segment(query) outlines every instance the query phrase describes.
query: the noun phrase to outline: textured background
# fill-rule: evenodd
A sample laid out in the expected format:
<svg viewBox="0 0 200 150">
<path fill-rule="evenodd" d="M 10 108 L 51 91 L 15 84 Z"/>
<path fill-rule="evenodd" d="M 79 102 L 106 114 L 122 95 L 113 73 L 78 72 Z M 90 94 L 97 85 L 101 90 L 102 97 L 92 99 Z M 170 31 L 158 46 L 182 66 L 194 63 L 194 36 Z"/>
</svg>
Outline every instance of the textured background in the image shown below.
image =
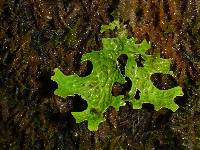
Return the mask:
<svg viewBox="0 0 200 150">
<path fill-rule="evenodd" d="M 0 0 L 0 141 L 1 149 L 65 149 L 69 150 L 80 149 L 132 149 L 140 150 L 159 149 L 200 149 L 200 82 L 199 78 L 200 68 L 200 4 L 199 0 L 6 0 Z M 153 106 L 147 104 L 140 110 L 133 110 L 129 103 L 118 112 L 111 108 L 105 113 L 106 121 L 100 125 L 99 131 L 95 132 L 90 132 L 87 128 L 87 123 L 76 124 L 70 112 L 77 110 L 84 110 L 87 103 L 78 96 L 70 97 L 65 101 L 61 98 L 54 95 L 53 92 L 56 88 L 56 84 L 50 80 L 54 68 L 60 67 L 65 74 L 69 74 L 76 73 L 80 75 L 87 74 L 87 64 L 80 64 L 80 59 L 82 54 L 101 48 L 101 37 L 115 36 L 111 33 L 106 35 L 99 32 L 100 26 L 113 20 L 111 14 L 113 11 L 119 14 L 120 20 L 124 22 L 132 35 L 140 41 L 145 38 L 151 43 L 152 47 L 148 53 L 153 54 L 160 52 L 163 58 L 173 58 L 174 62 L 172 68 L 176 75 L 175 79 L 164 76 L 155 76 L 154 81 L 157 86 L 161 88 L 167 88 L 176 84 L 182 85 L 185 95 L 182 97 L 176 98 L 176 102 L 181 108 L 174 113 L 167 109 L 163 109 L 157 112 L 153 110 Z"/>
</svg>

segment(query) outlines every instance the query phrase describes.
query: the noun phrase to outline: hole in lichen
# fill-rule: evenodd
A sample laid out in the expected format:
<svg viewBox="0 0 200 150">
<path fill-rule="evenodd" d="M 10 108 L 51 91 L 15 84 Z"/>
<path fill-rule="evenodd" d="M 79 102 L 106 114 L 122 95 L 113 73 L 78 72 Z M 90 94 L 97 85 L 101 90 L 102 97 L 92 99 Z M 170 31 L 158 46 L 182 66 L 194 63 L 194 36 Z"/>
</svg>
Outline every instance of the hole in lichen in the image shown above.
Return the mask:
<svg viewBox="0 0 200 150">
<path fill-rule="evenodd" d="M 144 60 L 141 55 L 138 55 L 135 60 L 137 64 L 137 67 L 144 67 L 143 62 Z"/>
<path fill-rule="evenodd" d="M 128 93 L 131 89 L 132 85 L 132 82 L 130 78 L 129 77 L 125 77 L 126 83 L 124 84 L 125 96 L 127 92 L 128 95 Z"/>
<path fill-rule="evenodd" d="M 125 95 L 125 97 L 128 96 L 129 91 L 130 91 L 132 86 L 132 82 L 130 78 L 129 77 L 125 77 L 126 82 L 123 84 L 121 84 L 117 82 L 114 83 L 112 87 L 112 95 L 114 96 Z"/>
<path fill-rule="evenodd" d="M 140 99 L 140 94 L 141 92 L 137 89 L 136 93 L 134 97 L 137 101 L 138 100 Z"/>
<path fill-rule="evenodd" d="M 88 105 L 86 100 L 82 99 L 81 96 L 80 96 L 76 94 L 75 96 L 69 98 L 73 99 L 72 100 L 73 105 L 72 112 L 81 112 L 85 110 L 86 108 L 87 110 Z"/>
<path fill-rule="evenodd" d="M 119 82 L 115 82 L 112 87 L 112 95 L 115 96 L 123 95 L 124 91 L 124 89 L 123 84 L 122 86 Z"/>
<path fill-rule="evenodd" d="M 121 54 L 118 58 L 117 60 L 119 64 L 118 66 L 122 75 L 125 75 L 125 67 L 127 63 L 128 57 L 126 54 Z"/>
<path fill-rule="evenodd" d="M 87 60 L 89 61 L 82 62 L 80 66 L 79 75 L 80 77 L 84 77 L 90 75 L 93 69 L 93 65 L 91 61 Z"/>
<path fill-rule="evenodd" d="M 150 78 L 153 83 L 154 86 L 161 90 L 167 90 L 172 88 L 178 85 L 175 79 L 172 75 L 159 73 L 156 73 L 150 76 L 152 77 Z"/>
</svg>

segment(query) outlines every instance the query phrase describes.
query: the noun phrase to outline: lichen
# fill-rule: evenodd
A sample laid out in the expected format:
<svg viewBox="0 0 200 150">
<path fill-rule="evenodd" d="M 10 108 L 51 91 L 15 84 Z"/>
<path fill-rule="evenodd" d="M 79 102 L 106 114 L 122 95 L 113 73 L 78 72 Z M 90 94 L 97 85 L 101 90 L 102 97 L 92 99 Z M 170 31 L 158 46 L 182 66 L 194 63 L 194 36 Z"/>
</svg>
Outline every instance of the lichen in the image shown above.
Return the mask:
<svg viewBox="0 0 200 150">
<path fill-rule="evenodd" d="M 104 121 L 103 115 L 107 109 L 112 106 L 118 111 L 120 106 L 124 106 L 123 96 L 112 96 L 112 87 L 115 82 L 121 83 L 125 83 L 125 78 L 117 67 L 117 59 L 120 55 L 125 54 L 128 56 L 128 60 L 125 75 L 129 77 L 132 81 L 133 85 L 129 93 L 129 98 L 125 99 L 133 104 L 133 108 L 140 109 L 143 103 L 150 103 L 154 105 L 156 110 L 158 110 L 164 107 L 176 111 L 179 106 L 172 100 L 177 96 L 183 95 L 181 87 L 176 87 L 171 89 L 165 90 L 160 90 L 154 86 L 150 78 L 152 74 L 157 73 L 174 74 L 170 69 L 170 65 L 171 61 L 166 59 L 162 59 L 158 57 L 154 57 L 145 53 L 150 47 L 146 40 L 139 44 L 138 45 L 133 37 L 129 38 L 127 36 L 127 32 L 119 22 L 115 20 L 111 24 L 102 26 L 101 32 L 104 32 L 110 30 L 118 29 L 118 36 L 115 38 L 103 38 L 102 41 L 103 45 L 103 49 L 99 51 L 93 51 L 82 56 L 82 61 L 91 61 L 93 65 L 93 69 L 90 75 L 84 77 L 80 77 L 76 74 L 67 76 L 65 75 L 57 68 L 54 70 L 55 74 L 51 79 L 57 82 L 58 86 L 54 93 L 59 96 L 63 97 L 72 96 L 76 94 L 80 95 L 84 99 L 86 100 L 88 105 L 87 109 L 82 112 L 72 112 L 72 114 L 75 118 L 77 123 L 87 120 L 89 130 L 93 131 L 97 130 L 100 123 Z M 135 58 L 140 54 L 144 59 L 143 67 L 138 67 Z M 136 100 L 134 97 L 137 91 L 138 88 L 141 92 L 140 100 Z"/>
</svg>

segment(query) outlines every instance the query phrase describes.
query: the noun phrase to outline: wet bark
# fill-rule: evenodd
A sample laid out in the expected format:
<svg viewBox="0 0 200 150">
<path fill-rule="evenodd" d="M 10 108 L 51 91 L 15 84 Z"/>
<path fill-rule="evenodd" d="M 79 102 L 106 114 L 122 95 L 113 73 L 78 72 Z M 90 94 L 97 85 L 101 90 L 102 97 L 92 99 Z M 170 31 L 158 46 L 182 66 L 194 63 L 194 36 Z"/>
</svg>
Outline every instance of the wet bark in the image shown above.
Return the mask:
<svg viewBox="0 0 200 150">
<path fill-rule="evenodd" d="M 197 0 L 125 0 L 59 0 L 55 1 L 51 0 L 46 1 L 42 0 L 38 1 L 30 0 L 23 1 L 19 0 L 0 1 L 0 113 L 0 144 L 3 149 L 114 149 L 200 149 L 200 94 L 199 90 L 200 52 L 200 2 Z M 87 121 L 77 125 L 70 112 L 75 110 L 78 111 L 84 110 L 87 106 L 86 102 L 78 96 L 72 97 L 68 97 L 67 101 L 54 95 L 53 92 L 56 88 L 56 85 L 50 78 L 53 73 L 53 69 L 57 67 L 61 68 L 64 73 L 69 75 L 75 73 L 82 75 L 87 75 L 87 64 L 81 64 L 80 61 L 82 54 L 101 49 L 101 39 L 103 36 L 114 36 L 111 32 L 109 35 L 101 34 L 99 30 L 102 24 L 107 24 L 113 20 L 113 16 L 110 14 L 114 11 L 117 12 L 121 22 L 127 25 L 130 33 L 140 41 L 145 38 L 151 43 L 152 47 L 148 53 L 153 54 L 160 53 L 162 58 L 173 58 L 172 70 L 176 73 L 176 78 L 162 75 L 155 75 L 152 79 L 157 87 L 163 89 L 171 87 L 178 84 L 182 86 L 184 91 L 184 96 L 176 99 L 176 103 L 181 107 L 174 113 L 167 109 L 163 109 L 157 112 L 153 110 L 153 106 L 149 104 L 145 104 L 141 110 L 133 110 L 129 103 L 118 112 L 111 108 L 105 113 L 106 122 L 102 123 L 97 132 L 90 132 L 87 128 Z M 113 92 L 116 94 L 128 88 L 124 85 L 123 89 L 116 85 Z"/>
</svg>

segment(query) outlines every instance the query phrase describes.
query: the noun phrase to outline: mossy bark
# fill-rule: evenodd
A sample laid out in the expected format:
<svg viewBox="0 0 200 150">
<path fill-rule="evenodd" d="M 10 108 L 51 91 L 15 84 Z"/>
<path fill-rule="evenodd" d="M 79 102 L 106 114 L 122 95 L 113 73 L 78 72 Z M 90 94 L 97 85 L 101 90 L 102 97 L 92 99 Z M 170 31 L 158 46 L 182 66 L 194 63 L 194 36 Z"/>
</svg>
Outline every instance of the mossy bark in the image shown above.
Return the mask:
<svg viewBox="0 0 200 150">
<path fill-rule="evenodd" d="M 98 149 L 200 149 L 200 128 L 199 124 L 200 104 L 199 80 L 200 56 L 200 2 L 197 0 L 180 0 L 176 1 L 172 0 L 153 1 L 149 0 L 71 0 L 47 1 L 43 0 L 37 1 L 29 0 L 25 1 L 9 0 L 8 1 L 2 0 L 0 4 L 0 110 L 1 113 L 0 118 L 0 144 L 3 149 Z M 106 35 L 100 33 L 100 26 L 108 23 L 114 19 L 111 13 L 116 11 L 120 19 L 129 28 L 129 32 L 140 41 L 145 38 L 151 43 L 152 49 L 148 52 L 151 54 L 160 53 L 162 57 L 171 58 L 175 59 L 172 68 L 176 75 L 176 79 L 171 79 L 161 76 L 154 77 L 154 81 L 162 81 L 157 85 L 162 88 L 166 82 L 169 85 L 177 83 L 183 87 L 185 95 L 181 98 L 177 98 L 176 101 L 180 108 L 177 112 L 173 113 L 169 110 L 164 109 L 157 112 L 153 110 L 153 106 L 145 104 L 142 110 L 133 110 L 129 103 L 118 112 L 111 108 L 105 113 L 106 121 L 100 125 L 99 131 L 95 132 L 90 132 L 87 128 L 87 123 L 75 124 L 75 121 L 70 112 L 76 110 L 84 110 L 87 105 L 79 96 L 69 97 L 67 101 L 54 95 L 53 92 L 56 88 L 56 84 L 50 80 L 54 68 L 59 67 L 66 74 L 76 73 L 83 76 L 87 70 L 87 65 L 80 63 L 81 54 L 100 49 L 102 36 L 116 36 L 112 33 Z"/>
</svg>

